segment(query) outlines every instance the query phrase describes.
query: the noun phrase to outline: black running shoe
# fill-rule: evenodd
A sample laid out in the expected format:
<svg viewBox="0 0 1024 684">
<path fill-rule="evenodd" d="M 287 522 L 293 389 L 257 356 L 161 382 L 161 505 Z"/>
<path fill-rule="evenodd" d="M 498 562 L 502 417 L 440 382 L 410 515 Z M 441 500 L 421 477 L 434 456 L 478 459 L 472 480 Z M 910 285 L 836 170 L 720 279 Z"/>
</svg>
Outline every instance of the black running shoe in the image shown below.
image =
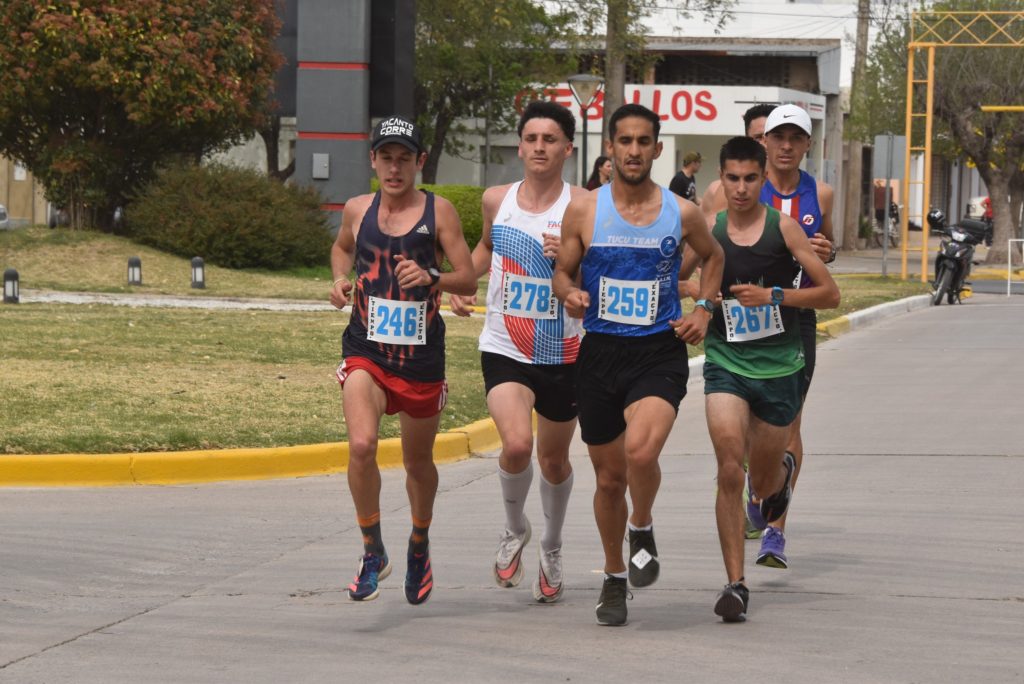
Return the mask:
<svg viewBox="0 0 1024 684">
<path fill-rule="evenodd" d="M 749 601 L 749 589 L 741 582 L 736 582 L 725 586 L 718 596 L 714 608 L 715 614 L 721 616 L 724 622 L 743 622 L 746 618 L 746 613 Z"/>
<path fill-rule="evenodd" d="M 761 511 L 767 523 L 775 522 L 785 514 L 791 499 L 792 490 L 791 485 L 795 464 L 794 456 L 789 452 L 784 452 L 783 465 L 786 469 L 786 476 L 782 487 L 780 491 L 764 499 L 761 503 Z"/>
<path fill-rule="evenodd" d="M 628 590 L 626 579 L 606 575 L 604 581 L 600 597 L 596 608 L 597 624 L 604 626 L 621 626 L 627 624 L 627 613 L 626 600 L 633 597 Z"/>
<path fill-rule="evenodd" d="M 656 582 L 659 576 L 660 566 L 652 528 L 648 530 L 628 530 L 628 536 L 630 551 L 630 558 L 628 568 L 629 583 L 635 587 L 646 587 Z"/>
<path fill-rule="evenodd" d="M 421 604 L 428 600 L 432 591 L 433 581 L 429 550 L 424 553 L 407 553 L 407 573 L 405 583 L 405 592 L 407 600 L 410 604 L 416 605 Z"/>
</svg>

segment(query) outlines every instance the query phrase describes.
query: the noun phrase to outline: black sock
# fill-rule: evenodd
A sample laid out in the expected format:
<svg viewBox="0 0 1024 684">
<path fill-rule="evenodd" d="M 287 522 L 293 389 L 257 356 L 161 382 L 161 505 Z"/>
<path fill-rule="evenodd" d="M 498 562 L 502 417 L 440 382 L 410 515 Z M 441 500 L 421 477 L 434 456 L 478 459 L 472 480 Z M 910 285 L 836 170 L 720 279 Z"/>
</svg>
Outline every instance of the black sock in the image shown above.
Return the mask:
<svg viewBox="0 0 1024 684">
<path fill-rule="evenodd" d="M 384 550 L 380 525 L 379 521 L 367 526 L 359 525 L 363 537 L 364 553 L 370 553 L 379 556 L 384 556 Z"/>
<path fill-rule="evenodd" d="M 412 528 L 412 532 L 409 539 L 409 553 L 413 554 L 422 555 L 427 552 L 429 544 L 428 533 L 429 527 L 420 527 L 414 524 Z"/>
</svg>

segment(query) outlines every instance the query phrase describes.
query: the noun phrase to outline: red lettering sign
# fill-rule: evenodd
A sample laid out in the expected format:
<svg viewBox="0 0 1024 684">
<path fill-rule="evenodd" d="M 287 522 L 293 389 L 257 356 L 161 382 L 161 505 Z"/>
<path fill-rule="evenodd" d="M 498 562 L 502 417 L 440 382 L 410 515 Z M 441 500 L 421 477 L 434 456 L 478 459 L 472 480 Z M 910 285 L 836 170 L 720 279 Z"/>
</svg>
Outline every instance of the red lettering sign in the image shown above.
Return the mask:
<svg viewBox="0 0 1024 684">
<path fill-rule="evenodd" d="M 711 93 L 705 90 L 703 90 L 697 93 L 696 100 L 698 107 L 696 114 L 697 118 L 706 121 L 714 120 L 717 116 L 717 109 L 711 101 Z"/>
<path fill-rule="evenodd" d="M 688 91 L 681 90 L 676 92 L 672 99 L 671 109 L 673 117 L 677 120 L 684 121 L 688 119 L 692 113 L 693 103 L 692 99 Z M 684 101 L 684 108 L 680 110 L 680 100 Z"/>
</svg>

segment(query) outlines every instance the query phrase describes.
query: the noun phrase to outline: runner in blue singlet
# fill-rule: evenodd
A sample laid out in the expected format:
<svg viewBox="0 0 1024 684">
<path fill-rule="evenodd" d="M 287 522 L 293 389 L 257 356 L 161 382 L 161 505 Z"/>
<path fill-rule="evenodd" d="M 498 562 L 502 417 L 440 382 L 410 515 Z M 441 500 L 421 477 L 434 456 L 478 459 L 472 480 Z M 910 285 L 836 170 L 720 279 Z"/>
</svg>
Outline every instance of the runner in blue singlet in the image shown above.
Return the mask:
<svg viewBox="0 0 1024 684">
<path fill-rule="evenodd" d="M 562 224 L 562 240 L 553 281 L 555 293 L 569 315 L 584 319 L 585 334 L 577 362 L 577 397 L 582 438 L 586 442 L 598 483 L 593 505 L 605 555 L 605 578 L 596 612 L 599 625 L 626 624 L 627 580 L 638 588 L 655 582 L 660 568 L 653 533 L 652 509 L 660 481 L 659 456 L 686 390 L 688 363 L 685 343 L 695 344 L 703 340 L 711 313 L 710 300 L 719 289 L 723 251 L 712 239 L 698 207 L 652 182 L 649 171 L 661 151 L 659 115 L 637 104 L 620 107 L 610 118 L 606 148 L 615 168 L 613 182 L 569 203 Z M 701 276 L 702 307 L 682 318 L 676 289 L 683 242 L 706 262 Z M 627 484 L 633 507 L 628 519 L 630 553 L 628 568 L 622 557 L 622 541 L 627 528 Z"/>
</svg>

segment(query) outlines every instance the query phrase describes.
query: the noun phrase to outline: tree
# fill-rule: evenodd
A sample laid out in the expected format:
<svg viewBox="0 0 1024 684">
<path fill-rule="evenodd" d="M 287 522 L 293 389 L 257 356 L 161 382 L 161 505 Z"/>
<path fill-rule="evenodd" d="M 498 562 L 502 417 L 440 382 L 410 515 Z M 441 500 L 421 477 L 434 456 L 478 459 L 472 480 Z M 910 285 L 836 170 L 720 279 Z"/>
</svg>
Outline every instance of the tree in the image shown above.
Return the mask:
<svg viewBox="0 0 1024 684">
<path fill-rule="evenodd" d="M 674 3 L 665 3 L 658 0 L 560 0 L 557 4 L 566 8 L 569 4 L 576 8 L 576 34 L 581 37 L 580 46 L 584 51 L 595 42 L 586 38 L 597 35 L 603 23 L 604 43 L 604 130 L 608 131 L 608 121 L 612 113 L 624 103 L 625 86 L 628 74 L 639 75 L 658 58 L 646 51 L 646 22 L 655 11 L 671 5 L 677 20 L 689 19 L 696 14 L 712 19 L 716 29 L 720 29 L 730 18 L 729 10 L 737 0 L 684 0 Z"/>
<path fill-rule="evenodd" d="M 965 158 L 976 167 L 990 194 L 994 221 L 994 243 L 988 254 L 989 263 L 1006 263 L 1006 240 L 1014 234 L 1024 191 L 1024 114 L 1010 112 L 988 113 L 980 111 L 982 105 L 1018 105 L 1019 94 L 1024 90 L 1024 55 L 1018 47 L 940 47 L 935 50 L 933 149 L 947 158 Z M 867 104 L 852 121 L 861 136 L 902 131 L 906 98 L 907 45 L 909 41 L 908 22 L 895 30 L 881 31 L 868 67 Z M 951 0 L 932 5 L 931 11 L 1020 11 L 1020 3 L 1012 0 Z M 1000 34 L 1019 41 L 1024 37 L 1024 21 L 1004 18 L 992 23 L 984 21 L 972 23 L 972 34 L 984 40 Z M 915 90 L 915 111 L 924 111 L 924 89 Z M 956 22 L 946 21 L 939 28 L 948 37 L 958 30 Z M 906 2 L 896 12 L 907 17 Z M 920 75 L 924 69 L 915 64 L 915 73 Z M 914 140 L 919 146 L 924 140 Z"/>
<path fill-rule="evenodd" d="M 110 225 L 116 207 L 123 206 L 152 175 L 159 164 L 173 155 L 195 159 L 247 136 L 259 125 L 280 58 L 272 44 L 279 25 L 273 0 L 192 1 L 184 0 L 21 0 L 7 3 L 0 17 L 0 153 L 23 162 L 44 185 L 49 199 L 70 209 L 74 225 Z"/>
<path fill-rule="evenodd" d="M 492 130 L 499 132 L 513 130 L 517 116 L 514 103 L 525 88 L 558 82 L 571 72 L 572 55 L 563 48 L 570 17 L 567 13 L 549 13 L 529 0 L 434 0 L 418 3 L 416 34 L 416 118 L 422 129 L 428 153 L 423 172 L 424 183 L 434 183 L 442 151 L 459 156 L 466 155 L 470 148 L 463 137 L 470 130 L 464 121 L 481 118 L 490 119 Z"/>
</svg>

